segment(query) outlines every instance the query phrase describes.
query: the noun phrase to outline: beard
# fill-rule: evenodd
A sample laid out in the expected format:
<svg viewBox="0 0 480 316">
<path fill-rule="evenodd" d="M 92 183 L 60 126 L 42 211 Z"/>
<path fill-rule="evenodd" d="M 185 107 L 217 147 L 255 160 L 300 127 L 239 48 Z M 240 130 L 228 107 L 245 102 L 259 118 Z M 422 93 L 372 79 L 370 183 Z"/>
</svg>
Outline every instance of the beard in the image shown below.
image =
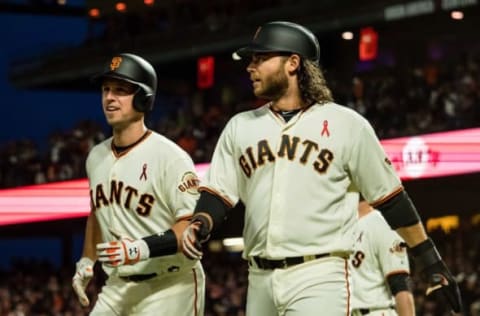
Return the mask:
<svg viewBox="0 0 480 316">
<path fill-rule="evenodd" d="M 270 101 L 274 101 L 279 99 L 286 93 L 288 86 L 288 81 L 287 77 L 280 67 L 276 73 L 267 78 L 262 81 L 262 86 L 258 89 L 254 90 L 254 94 L 258 97 Z"/>
</svg>

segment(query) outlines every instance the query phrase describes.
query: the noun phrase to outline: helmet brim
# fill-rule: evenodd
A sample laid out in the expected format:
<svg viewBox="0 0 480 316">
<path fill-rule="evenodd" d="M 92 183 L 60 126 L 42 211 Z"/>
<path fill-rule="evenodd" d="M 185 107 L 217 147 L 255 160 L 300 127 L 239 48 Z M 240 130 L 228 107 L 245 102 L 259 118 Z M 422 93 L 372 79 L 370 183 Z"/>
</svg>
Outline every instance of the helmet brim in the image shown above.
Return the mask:
<svg viewBox="0 0 480 316">
<path fill-rule="evenodd" d="M 127 77 L 117 73 L 113 72 L 105 72 L 107 73 L 103 73 L 97 74 L 91 77 L 91 82 L 95 84 L 101 84 L 105 78 L 111 78 L 126 81 L 131 83 L 138 84 L 138 83 L 133 81 Z"/>
<path fill-rule="evenodd" d="M 246 46 L 239 49 L 233 53 L 233 58 L 238 60 L 251 57 L 253 54 L 258 53 L 280 52 L 283 52 L 279 50 L 271 48 L 272 47 L 265 47 L 265 46 L 252 43 L 252 44 Z"/>
<path fill-rule="evenodd" d="M 106 73 L 98 74 L 91 77 L 91 81 L 93 84 L 100 85 L 103 81 L 103 80 L 107 78 L 111 78 L 120 80 L 128 82 L 137 86 L 141 88 L 145 91 L 149 93 L 154 93 L 152 90 L 149 86 L 137 81 L 135 81 L 127 77 L 117 73 L 112 72 L 108 72 Z"/>
<path fill-rule="evenodd" d="M 133 80 L 126 76 L 117 73 L 111 72 L 106 72 L 108 73 L 104 73 L 96 75 L 92 77 L 91 78 L 92 83 L 99 85 L 103 82 L 103 80 L 107 78 L 111 78 L 120 80 L 128 82 L 137 86 L 143 87 L 142 88 L 146 91 L 151 91 L 150 87 L 140 82 Z"/>
</svg>

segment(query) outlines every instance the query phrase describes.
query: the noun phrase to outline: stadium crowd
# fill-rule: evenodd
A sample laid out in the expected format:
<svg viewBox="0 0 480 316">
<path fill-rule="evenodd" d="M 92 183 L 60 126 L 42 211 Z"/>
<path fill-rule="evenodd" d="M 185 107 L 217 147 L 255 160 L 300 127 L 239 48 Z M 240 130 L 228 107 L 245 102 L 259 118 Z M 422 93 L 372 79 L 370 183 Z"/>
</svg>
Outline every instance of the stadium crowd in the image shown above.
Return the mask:
<svg viewBox="0 0 480 316">
<path fill-rule="evenodd" d="M 12 269 L 8 271 L 0 271 L 0 316 L 81 316 L 88 315 L 89 308 L 81 308 L 71 287 L 71 277 L 74 271 L 72 266 L 56 268 L 50 263 L 24 259 L 19 259 L 12 263 Z M 468 223 L 464 223 L 459 228 L 449 232 L 439 230 L 432 233 L 432 237 L 436 240 L 439 249 L 457 280 L 462 292 L 465 309 L 465 316 L 480 316 L 480 225 L 473 226 Z M 247 285 L 247 265 L 238 252 L 221 251 L 217 252 L 207 251 L 203 260 L 207 277 L 206 302 L 206 316 L 245 316 L 245 301 Z M 417 316 L 446 316 L 450 314 L 442 297 L 425 297 L 425 285 L 415 273 L 415 267 L 411 267 L 415 277 L 413 284 Z M 95 265 L 95 278 L 91 281 L 87 291 L 93 303 L 104 281 L 104 276 L 99 266 Z"/>
<path fill-rule="evenodd" d="M 359 74 L 344 80 L 326 74 L 336 101 L 357 111 L 366 117 L 372 124 L 381 139 L 480 126 L 480 54 L 465 54 L 461 58 L 405 69 L 391 68 Z M 108 134 L 99 123 L 83 119 L 69 131 L 53 131 L 48 140 L 48 151 L 42 152 L 32 140 L 20 140 L 0 145 L 0 188 L 43 183 L 85 177 L 84 162 L 91 147 L 105 138 Z M 173 107 L 164 107 L 161 118 L 150 127 L 176 142 L 188 152 L 197 163 L 209 161 L 220 132 L 227 121 L 234 113 L 257 106 L 260 102 L 252 100 L 235 103 L 236 92 L 232 86 L 222 86 L 220 91 L 216 92 L 217 98 L 205 98 L 201 91 L 194 91 Z M 244 100 L 246 96 L 240 96 L 239 100 Z"/>
<path fill-rule="evenodd" d="M 480 119 L 480 59 L 474 55 L 465 55 L 460 59 L 401 70 L 389 70 L 358 74 L 346 81 L 327 77 L 337 102 L 354 109 L 371 121 L 381 139 L 479 126 Z M 97 122 L 82 120 L 69 131 L 55 131 L 49 136 L 47 152 L 41 152 L 32 140 L 19 140 L 0 146 L 0 187 L 5 188 L 85 177 L 84 163 L 89 150 L 108 135 Z M 71 288 L 71 278 L 74 266 L 56 268 L 48 262 L 32 262 L 24 258 L 19 258 L 9 271 L 0 271 L 0 316 L 41 315 L 86 315 L 88 310 L 80 307 Z M 204 102 L 200 91 L 188 96 L 185 105 L 166 113 L 150 127 L 179 143 L 197 162 L 209 161 L 219 134 L 227 120 L 236 112 L 257 106 L 257 101 L 236 104 L 232 101 L 233 87 L 223 87 L 222 98 L 212 103 Z M 460 227 L 450 232 L 437 231 L 431 234 L 460 285 L 468 316 L 480 316 L 480 228 L 468 222 L 462 222 Z M 247 265 L 238 253 L 222 252 L 207 252 L 203 260 L 207 276 L 207 316 L 245 316 L 246 276 Z M 417 276 L 413 285 L 418 316 L 437 316 L 448 315 L 442 299 L 425 298 L 425 286 Z M 94 298 L 103 281 L 101 271 L 97 269 L 97 276 L 88 289 L 90 297 Z"/>
</svg>

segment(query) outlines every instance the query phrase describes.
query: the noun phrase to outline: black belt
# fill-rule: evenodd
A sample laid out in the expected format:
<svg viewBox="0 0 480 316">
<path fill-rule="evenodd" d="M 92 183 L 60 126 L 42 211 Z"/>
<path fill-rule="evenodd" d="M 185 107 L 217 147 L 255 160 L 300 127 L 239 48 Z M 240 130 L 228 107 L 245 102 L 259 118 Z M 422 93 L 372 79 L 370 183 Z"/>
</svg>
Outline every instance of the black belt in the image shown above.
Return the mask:
<svg viewBox="0 0 480 316">
<path fill-rule="evenodd" d="M 332 256 L 337 256 L 346 258 L 348 256 L 346 252 L 334 252 L 332 253 L 326 253 L 313 255 L 294 257 L 289 257 L 282 259 L 272 260 L 263 258 L 256 256 L 252 257 L 253 260 L 258 268 L 267 270 L 278 269 L 282 269 L 317 259 Z"/>
<path fill-rule="evenodd" d="M 366 315 L 374 311 L 382 309 L 395 309 L 395 307 L 393 306 L 387 306 L 389 307 L 381 308 L 361 308 L 357 310 L 363 315 Z"/>
<path fill-rule="evenodd" d="M 143 274 L 126 276 L 122 276 L 119 278 L 125 281 L 138 282 L 149 280 L 157 276 L 157 273 L 154 273 L 150 274 Z"/>
</svg>

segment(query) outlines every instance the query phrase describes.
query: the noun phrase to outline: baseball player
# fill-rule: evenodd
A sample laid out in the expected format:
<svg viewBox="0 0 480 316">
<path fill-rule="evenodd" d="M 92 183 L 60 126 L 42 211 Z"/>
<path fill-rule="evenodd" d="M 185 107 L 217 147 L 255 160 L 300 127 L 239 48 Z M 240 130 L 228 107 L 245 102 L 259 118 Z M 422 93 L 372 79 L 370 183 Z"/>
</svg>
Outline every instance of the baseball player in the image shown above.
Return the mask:
<svg viewBox="0 0 480 316">
<path fill-rule="evenodd" d="M 456 312 L 460 309 L 460 297 L 458 287 L 431 240 L 427 236 L 418 214 L 370 124 L 356 112 L 334 103 L 319 65 L 320 52 L 318 40 L 310 30 L 298 24 L 275 20 L 258 28 L 251 43 L 235 52 L 234 57 L 250 61 L 246 69 L 249 74 L 255 96 L 267 100 L 266 104 L 256 109 L 237 114 L 227 123 L 218 140 L 210 166 L 199 188 L 200 194 L 191 223 L 184 231 L 182 241 L 183 253 L 194 260 L 202 257 L 202 243 L 206 241 L 211 232 L 221 226 L 228 211 L 241 200 L 245 206 L 244 247 L 243 256 L 250 264 L 246 312 L 250 316 L 287 316 L 348 315 L 351 311 L 351 294 L 348 258 L 353 250 L 358 201 L 358 188 L 369 203 L 378 209 L 392 228 L 406 241 L 431 286 L 428 292 L 439 291 L 447 296 Z"/>
<path fill-rule="evenodd" d="M 179 147 L 163 136 L 145 128 L 144 114 L 152 109 L 157 86 L 157 77 L 153 66 L 141 57 L 131 54 L 120 54 L 114 56 L 108 63 L 104 72 L 94 79 L 101 84 L 103 110 L 107 121 L 113 131 L 113 136 L 93 148 L 88 157 L 86 167 L 89 183 L 92 210 L 87 221 L 82 259 L 76 263 L 76 272 L 73 278 L 73 287 L 83 307 L 90 304 L 85 290 L 93 274 L 93 263 L 98 259 L 108 277 L 90 315 L 203 315 L 205 278 L 200 262 L 187 259 L 179 249 L 181 233 L 188 224 L 198 197 L 198 181 L 192 159 Z M 156 233 L 155 238 L 141 238 Z M 150 251 L 150 245 L 153 241 L 155 250 Z"/>
<path fill-rule="evenodd" d="M 354 252 L 350 260 L 352 275 L 352 316 L 372 315 L 385 316 L 415 316 L 414 300 L 409 288 L 409 263 L 406 245 L 399 235 L 390 228 L 379 211 L 375 210 L 365 201 L 360 201 L 359 206 L 359 216 L 358 229 L 355 240 Z"/>
</svg>

